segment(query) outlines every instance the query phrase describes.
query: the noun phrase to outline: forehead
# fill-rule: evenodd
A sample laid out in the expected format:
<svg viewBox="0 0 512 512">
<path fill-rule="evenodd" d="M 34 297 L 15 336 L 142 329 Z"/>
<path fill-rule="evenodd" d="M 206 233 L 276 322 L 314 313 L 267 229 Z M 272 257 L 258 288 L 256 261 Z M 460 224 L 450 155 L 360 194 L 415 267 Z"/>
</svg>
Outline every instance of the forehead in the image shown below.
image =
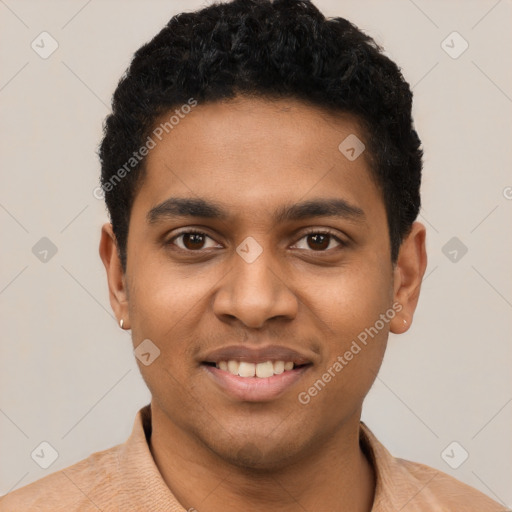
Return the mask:
<svg viewBox="0 0 512 512">
<path fill-rule="evenodd" d="M 333 114 L 295 100 L 268 100 L 239 98 L 231 101 L 198 105 L 163 134 L 147 157 L 145 178 L 135 201 L 134 209 L 147 216 L 149 212 L 170 197 L 196 197 L 224 205 L 225 212 L 250 213 L 253 219 L 264 218 L 278 211 L 283 205 L 318 197 L 338 198 L 359 209 L 373 209 L 383 207 L 383 201 L 372 179 L 367 155 L 364 150 L 357 159 L 350 159 L 340 149 L 346 140 L 364 143 L 364 135 L 357 121 L 348 115 Z M 171 115 L 165 115 L 157 124 L 165 122 Z"/>
</svg>

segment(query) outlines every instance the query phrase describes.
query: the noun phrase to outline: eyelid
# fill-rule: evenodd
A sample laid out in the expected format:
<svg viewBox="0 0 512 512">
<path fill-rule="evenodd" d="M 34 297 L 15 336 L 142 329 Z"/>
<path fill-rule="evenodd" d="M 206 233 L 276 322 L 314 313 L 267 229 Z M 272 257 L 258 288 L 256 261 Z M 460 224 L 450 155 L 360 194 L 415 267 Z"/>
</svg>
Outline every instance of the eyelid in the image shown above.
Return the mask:
<svg viewBox="0 0 512 512">
<path fill-rule="evenodd" d="M 185 234 L 193 233 L 203 235 L 218 243 L 213 236 L 210 235 L 205 228 L 198 228 L 186 227 L 176 233 L 169 239 L 165 243 L 165 245 L 173 245 L 178 250 L 190 253 L 200 253 L 211 248 L 192 250 L 184 249 L 178 246 L 174 242 L 174 240 Z M 308 228 L 306 231 L 302 231 L 295 236 L 299 236 L 294 243 L 294 246 L 305 237 L 311 234 L 318 234 L 331 236 L 334 240 L 338 242 L 341 248 L 348 246 L 348 242 L 339 237 L 338 233 L 328 228 Z M 329 252 L 337 248 L 330 248 L 332 249 L 321 251 L 315 251 L 311 249 L 311 252 L 319 254 Z M 308 249 L 299 249 L 303 251 Z"/>
</svg>

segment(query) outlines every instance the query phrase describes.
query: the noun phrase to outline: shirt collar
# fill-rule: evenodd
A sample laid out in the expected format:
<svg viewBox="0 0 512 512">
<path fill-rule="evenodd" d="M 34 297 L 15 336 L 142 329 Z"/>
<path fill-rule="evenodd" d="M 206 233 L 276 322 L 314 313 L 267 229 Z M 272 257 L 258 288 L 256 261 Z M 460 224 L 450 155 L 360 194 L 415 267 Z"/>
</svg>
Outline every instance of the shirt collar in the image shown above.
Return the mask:
<svg viewBox="0 0 512 512">
<path fill-rule="evenodd" d="M 151 406 L 149 404 L 138 411 L 130 437 L 120 448 L 117 461 L 122 483 L 126 481 L 121 492 L 129 496 L 136 496 L 140 503 L 133 503 L 134 509 L 141 510 L 158 509 L 164 509 L 170 512 L 181 512 L 185 511 L 174 496 L 163 479 L 151 454 L 149 442 L 152 430 L 151 419 Z M 365 424 L 360 422 L 360 446 L 373 467 L 376 479 L 376 485 L 372 512 L 383 512 L 391 510 L 401 510 L 429 485 L 438 473 L 433 471 L 412 479 L 409 470 L 402 464 L 400 459 L 395 459 L 379 441 Z M 408 512 L 414 508 L 407 508 Z"/>
</svg>

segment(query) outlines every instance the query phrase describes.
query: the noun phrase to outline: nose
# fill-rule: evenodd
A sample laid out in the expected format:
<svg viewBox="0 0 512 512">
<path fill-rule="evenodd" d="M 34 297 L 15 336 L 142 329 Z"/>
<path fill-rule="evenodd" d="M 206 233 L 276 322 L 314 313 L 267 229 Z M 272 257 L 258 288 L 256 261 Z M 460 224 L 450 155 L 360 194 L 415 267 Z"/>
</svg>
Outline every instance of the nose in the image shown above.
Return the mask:
<svg viewBox="0 0 512 512">
<path fill-rule="evenodd" d="M 266 321 L 277 318 L 290 320 L 296 317 L 298 309 L 298 299 L 287 284 L 287 278 L 280 265 L 272 256 L 270 250 L 264 250 L 255 261 L 249 262 L 245 260 L 236 252 L 233 256 L 233 266 L 222 281 L 220 287 L 215 295 L 213 303 L 214 313 L 223 321 L 236 319 L 241 322 L 247 327 L 257 329 L 263 327 Z"/>
</svg>

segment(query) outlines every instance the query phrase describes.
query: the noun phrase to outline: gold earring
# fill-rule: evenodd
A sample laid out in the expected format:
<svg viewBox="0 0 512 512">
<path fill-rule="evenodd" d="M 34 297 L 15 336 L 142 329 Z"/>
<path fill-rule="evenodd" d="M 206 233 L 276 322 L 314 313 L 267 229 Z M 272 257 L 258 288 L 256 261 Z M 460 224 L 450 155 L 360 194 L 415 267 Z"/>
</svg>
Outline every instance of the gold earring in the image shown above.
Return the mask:
<svg viewBox="0 0 512 512">
<path fill-rule="evenodd" d="M 119 322 L 120 328 L 123 329 L 124 320 L 122 318 Z"/>
</svg>

